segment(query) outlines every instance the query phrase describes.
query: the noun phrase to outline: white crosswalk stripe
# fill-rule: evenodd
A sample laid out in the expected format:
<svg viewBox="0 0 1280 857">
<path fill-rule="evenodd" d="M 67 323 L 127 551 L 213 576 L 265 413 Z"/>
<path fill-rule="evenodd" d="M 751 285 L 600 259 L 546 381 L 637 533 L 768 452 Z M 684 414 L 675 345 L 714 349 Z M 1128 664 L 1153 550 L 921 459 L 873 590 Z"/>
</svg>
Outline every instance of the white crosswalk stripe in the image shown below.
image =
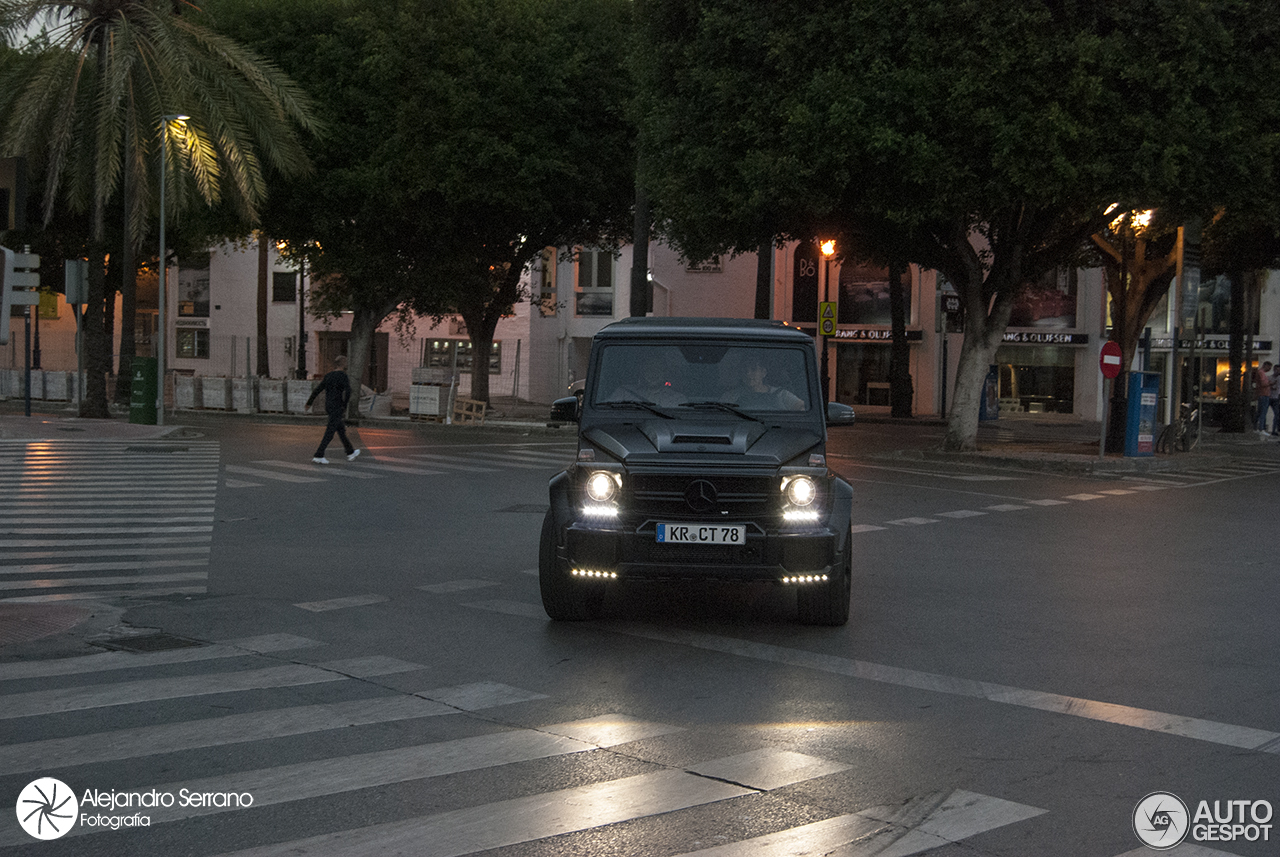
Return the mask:
<svg viewBox="0 0 1280 857">
<path fill-rule="evenodd" d="M 205 592 L 212 537 L 220 451 L 217 442 L 201 441 L 56 439 L 40 441 L 0 440 L 0 599 L 25 602 L 58 601 L 131 595 L 196 594 Z"/>
<path fill-rule="evenodd" d="M 662 745 L 653 758 L 678 756 L 690 749 L 684 728 L 615 712 L 526 729 L 485 711 L 548 698 L 539 692 L 486 681 L 399 692 L 374 677 L 398 674 L 394 687 L 412 686 L 429 666 L 378 655 L 333 660 L 315 656 L 323 643 L 289 634 L 276 634 L 187 648 L 139 654 L 112 652 L 44 662 L 0 663 L 0 717 L 11 727 L 0 731 L 0 770 L 16 784 L 44 774 L 68 784 L 79 801 L 80 820 L 64 838 L 96 837 L 81 847 L 112 849 L 124 834 L 101 819 L 145 815 L 150 832 L 130 834 L 130 854 L 210 853 L 209 828 L 195 825 L 202 817 L 253 814 L 233 843 L 241 857 L 303 853 L 318 855 L 404 854 L 454 857 L 586 831 L 621 822 L 672 815 L 726 801 L 757 799 L 777 790 L 848 771 L 848 763 L 772 746 L 707 758 L 694 752 L 685 762 L 646 762 L 652 770 L 636 772 L 636 753 L 606 751 L 639 742 Z M 846 852 L 908 855 L 1038 816 L 1043 810 L 967 791 L 923 796 L 905 807 L 872 808 L 734 843 L 731 820 L 717 839 L 727 844 L 702 852 L 691 837 L 685 853 L 777 857 L 877 844 L 876 850 Z M 535 763 L 563 773 L 590 767 L 591 782 L 495 800 L 454 799 L 453 808 L 424 813 L 409 802 L 400 811 L 344 815 L 330 827 L 302 802 L 339 798 L 348 802 L 377 801 L 378 789 L 411 784 L 417 793 L 450 793 L 454 776 L 504 778 L 508 769 Z M 133 792 L 140 794 L 249 795 L 247 801 L 194 801 L 97 803 L 87 795 Z M 13 822 L 0 828 L 0 848 L 35 841 Z M 61 730 L 33 730 L 38 718 L 84 712 Z M 219 714 L 193 717 L 185 702 L 215 695 Z M 255 749 L 234 756 L 210 771 L 208 753 L 238 746 Z M 434 739 L 418 738 L 429 719 L 457 718 Z M 299 805 L 293 825 L 257 824 L 262 818 L 288 819 Z M 161 771 L 155 782 L 136 782 L 139 770 Z M 328 746 L 348 748 L 345 752 L 315 752 Z M 303 703 L 293 688 L 308 686 Z"/>
<path fill-rule="evenodd" d="M 261 487 L 272 482 L 300 484 L 325 482 L 331 479 L 369 479 L 386 478 L 391 475 L 436 477 L 475 474 L 495 474 L 513 470 L 545 470 L 549 476 L 571 462 L 577 449 L 573 444 L 558 443 L 539 446 L 524 444 L 472 446 L 437 446 L 421 452 L 422 447 L 395 447 L 366 449 L 354 462 L 335 461 L 329 466 L 279 460 L 255 460 L 249 465 L 228 465 L 223 468 L 226 473 L 239 478 L 225 478 L 222 486 L 236 489 Z"/>
</svg>

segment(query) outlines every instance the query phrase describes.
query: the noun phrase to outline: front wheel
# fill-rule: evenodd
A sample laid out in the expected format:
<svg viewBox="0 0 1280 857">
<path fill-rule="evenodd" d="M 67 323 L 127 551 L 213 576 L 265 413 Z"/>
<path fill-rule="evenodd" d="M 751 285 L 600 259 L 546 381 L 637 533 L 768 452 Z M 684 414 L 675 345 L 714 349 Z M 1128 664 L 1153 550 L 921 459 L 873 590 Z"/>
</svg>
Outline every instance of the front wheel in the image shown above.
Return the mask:
<svg viewBox="0 0 1280 857">
<path fill-rule="evenodd" d="M 850 614 L 852 571 L 852 538 L 848 538 L 845 550 L 833 567 L 830 581 L 816 586 L 803 586 L 797 590 L 798 617 L 800 622 L 807 625 L 840 626 L 847 624 Z"/>
<path fill-rule="evenodd" d="M 598 613 L 603 597 L 598 584 L 575 581 L 560 567 L 556 557 L 557 533 L 553 512 L 548 511 L 544 519 L 541 534 L 539 552 L 539 578 L 541 597 L 545 612 L 554 621 L 581 621 L 593 618 Z"/>
</svg>

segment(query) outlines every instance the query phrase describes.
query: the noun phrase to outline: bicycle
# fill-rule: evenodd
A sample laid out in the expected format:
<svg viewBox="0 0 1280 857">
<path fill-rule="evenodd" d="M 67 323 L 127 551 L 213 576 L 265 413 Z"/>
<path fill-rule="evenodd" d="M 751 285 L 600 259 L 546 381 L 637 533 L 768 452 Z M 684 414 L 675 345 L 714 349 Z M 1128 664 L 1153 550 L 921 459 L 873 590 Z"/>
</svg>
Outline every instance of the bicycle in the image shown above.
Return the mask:
<svg viewBox="0 0 1280 857">
<path fill-rule="evenodd" d="M 1178 417 L 1163 429 L 1157 442 L 1156 451 L 1162 454 L 1173 452 L 1189 452 L 1196 448 L 1200 437 L 1199 415 L 1198 408 L 1194 408 L 1188 403 L 1181 403 Z"/>
</svg>

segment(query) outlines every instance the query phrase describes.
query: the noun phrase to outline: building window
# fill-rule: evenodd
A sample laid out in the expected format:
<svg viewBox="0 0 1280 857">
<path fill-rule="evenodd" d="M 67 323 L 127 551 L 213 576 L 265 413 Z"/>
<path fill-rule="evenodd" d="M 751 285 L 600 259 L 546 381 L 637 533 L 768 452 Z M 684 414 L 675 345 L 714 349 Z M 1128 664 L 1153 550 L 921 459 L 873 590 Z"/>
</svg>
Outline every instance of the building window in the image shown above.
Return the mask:
<svg viewBox="0 0 1280 857">
<path fill-rule="evenodd" d="M 272 301 L 282 303 L 296 303 L 297 291 L 297 272 L 273 272 L 272 279 Z"/>
<path fill-rule="evenodd" d="M 178 315 L 184 317 L 209 317 L 210 303 L 210 281 L 208 269 L 184 270 L 180 268 L 178 288 Z"/>
<path fill-rule="evenodd" d="M 473 363 L 473 344 L 468 340 L 436 339 L 427 343 L 424 365 L 431 368 L 452 370 L 455 365 L 460 373 L 471 373 Z M 501 341 L 494 341 L 491 346 L 489 364 L 489 374 L 496 375 L 501 373 Z"/>
<path fill-rule="evenodd" d="M 577 252 L 576 275 L 576 315 L 581 316 L 609 317 L 613 316 L 614 290 L 613 268 L 614 260 L 612 252 L 607 250 L 590 250 L 582 249 Z"/>
<path fill-rule="evenodd" d="M 176 356 L 180 358 L 200 358 L 207 359 L 210 355 L 210 331 L 206 329 L 197 329 L 177 328 L 175 338 Z"/>
</svg>

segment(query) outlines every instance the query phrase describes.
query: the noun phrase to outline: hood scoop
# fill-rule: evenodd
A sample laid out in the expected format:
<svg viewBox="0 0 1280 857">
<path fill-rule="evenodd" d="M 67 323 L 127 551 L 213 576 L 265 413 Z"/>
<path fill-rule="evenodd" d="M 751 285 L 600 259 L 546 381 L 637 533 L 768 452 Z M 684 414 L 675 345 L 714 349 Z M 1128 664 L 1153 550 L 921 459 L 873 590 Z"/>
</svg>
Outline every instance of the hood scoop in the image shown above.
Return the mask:
<svg viewBox="0 0 1280 857">
<path fill-rule="evenodd" d="M 711 452 L 745 454 L 749 445 L 760 435 L 758 424 L 748 424 L 742 423 L 731 425 L 720 424 L 702 425 L 679 424 L 675 425 L 650 422 L 646 433 L 658 452 Z"/>
</svg>

